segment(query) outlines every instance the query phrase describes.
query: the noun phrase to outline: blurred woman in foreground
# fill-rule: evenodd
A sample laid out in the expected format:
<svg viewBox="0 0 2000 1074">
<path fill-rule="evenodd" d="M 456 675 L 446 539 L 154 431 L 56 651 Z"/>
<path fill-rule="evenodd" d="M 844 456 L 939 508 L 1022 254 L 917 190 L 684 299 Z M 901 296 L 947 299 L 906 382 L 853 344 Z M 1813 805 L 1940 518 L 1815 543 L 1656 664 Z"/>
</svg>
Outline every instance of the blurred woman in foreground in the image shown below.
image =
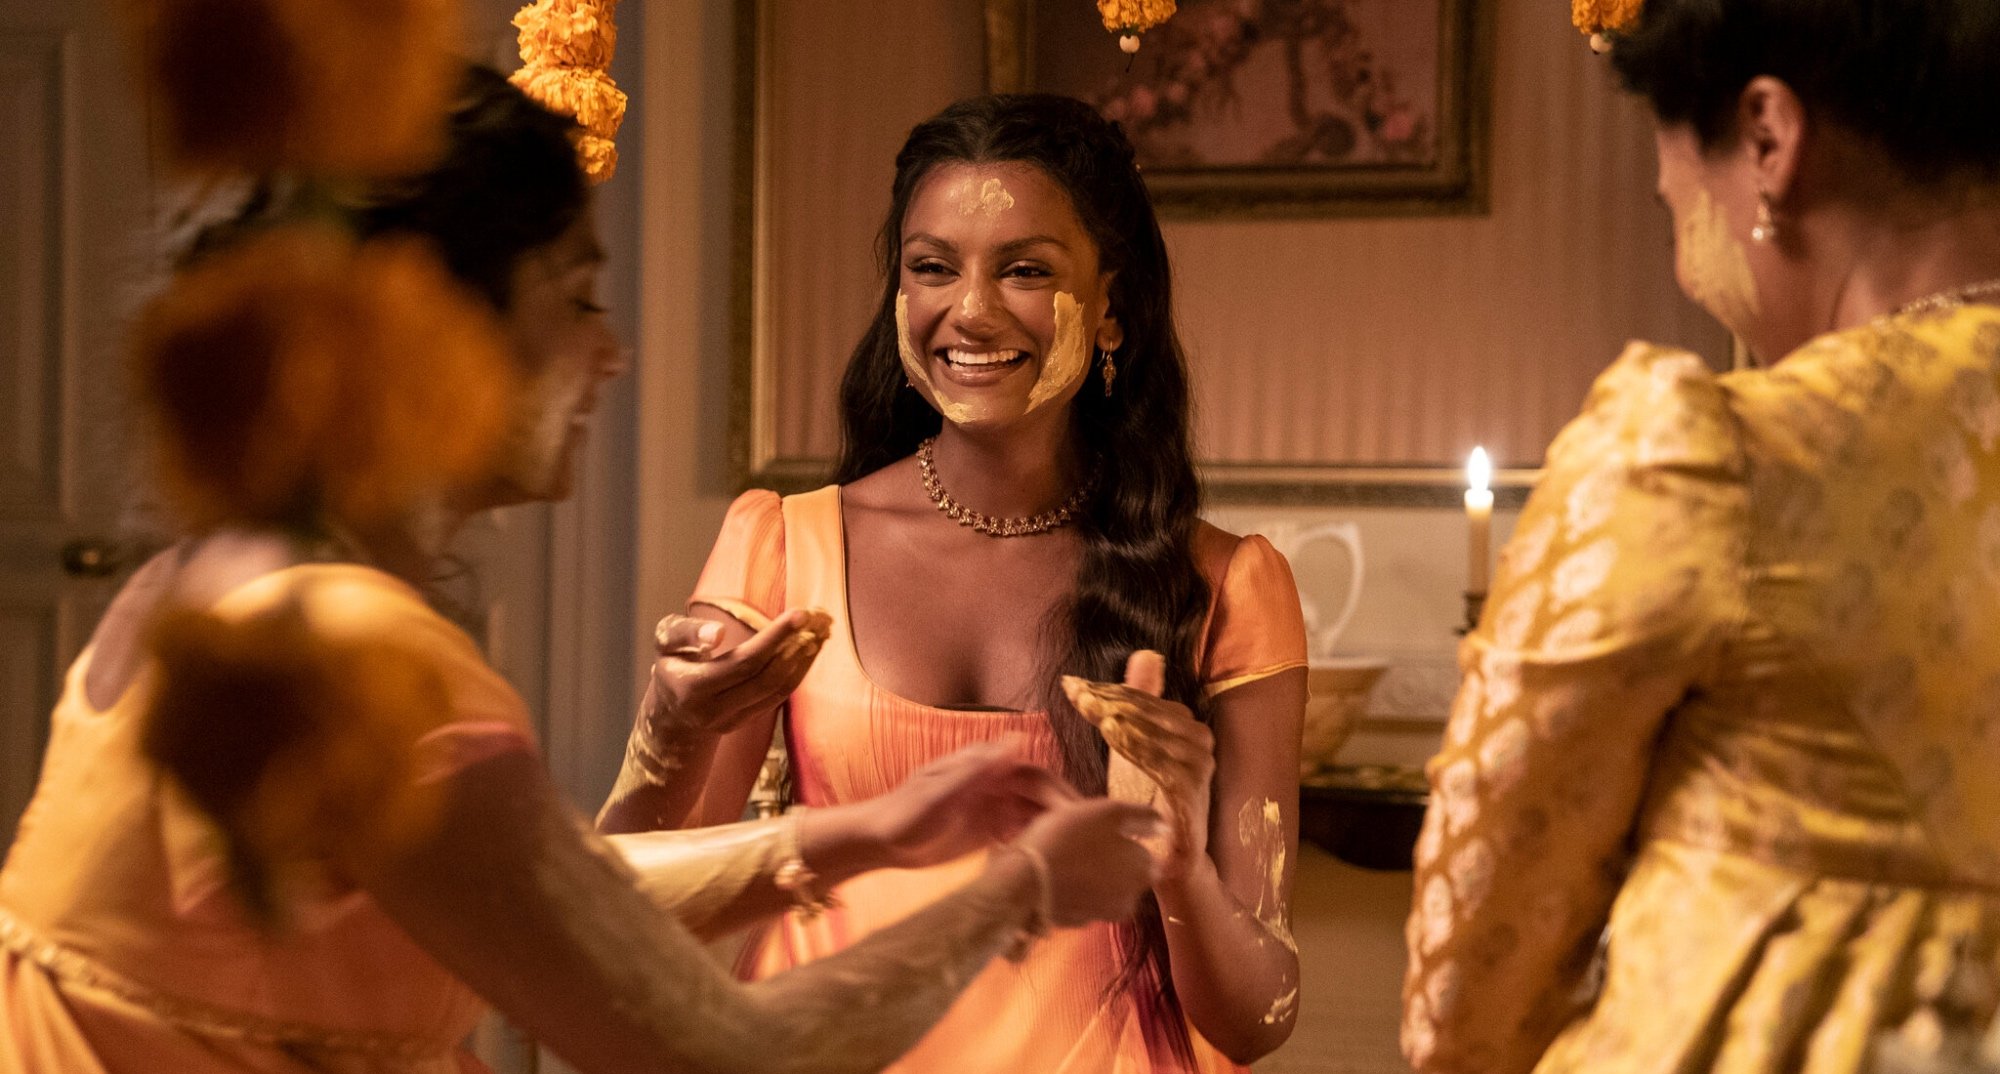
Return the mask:
<svg viewBox="0 0 2000 1074">
<path fill-rule="evenodd" d="M 344 214 L 365 244 L 327 227 L 265 226 L 285 199 L 263 199 L 230 234 L 217 233 L 142 327 L 143 372 L 171 473 L 204 532 L 159 556 L 125 586 L 67 680 L 39 787 L 0 881 L 0 1071 L 465 1071 L 478 1065 L 459 1045 L 488 1002 L 582 1070 L 872 1070 L 905 1050 L 988 960 L 1045 927 L 1126 915 L 1150 878 L 1145 853 L 1126 836 L 1150 822 L 1139 808 L 1077 801 L 1049 777 L 990 751 L 955 754 L 873 801 L 780 822 L 609 843 L 589 833 L 546 777 L 521 700 L 423 597 L 439 550 L 459 521 L 480 509 L 563 496 L 597 388 L 623 365 L 592 292 L 602 256 L 565 120 L 539 109 L 494 73 L 474 70 L 450 120 L 448 152 L 427 173 L 373 186 Z M 922 864 L 1011 838 L 984 873 L 849 955 L 756 985 L 738 984 L 709 962 L 690 930 L 711 934 L 807 899 L 821 886 L 879 865 Z M 747 645 L 731 657 L 749 679 L 797 654 Z M 391 353 L 389 338 L 426 345 Z"/>
</svg>

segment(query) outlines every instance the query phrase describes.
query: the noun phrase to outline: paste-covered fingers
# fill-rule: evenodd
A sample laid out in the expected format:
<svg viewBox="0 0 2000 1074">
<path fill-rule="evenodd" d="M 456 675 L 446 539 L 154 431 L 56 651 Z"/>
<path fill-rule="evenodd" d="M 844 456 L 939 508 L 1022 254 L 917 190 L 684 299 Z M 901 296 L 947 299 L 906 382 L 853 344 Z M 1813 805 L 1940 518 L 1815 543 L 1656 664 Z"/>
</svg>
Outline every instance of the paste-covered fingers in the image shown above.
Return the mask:
<svg viewBox="0 0 2000 1074">
<path fill-rule="evenodd" d="M 809 666 L 830 631 L 830 616 L 817 610 L 794 610 L 787 613 L 764 630 L 714 660 L 700 679 L 700 686 L 711 696 L 718 697 L 738 687 L 756 683 L 767 690 L 772 684 L 781 684 L 795 671 L 802 676 L 802 666 Z"/>
<path fill-rule="evenodd" d="M 724 655 L 724 659 L 736 662 L 735 675 L 718 680 L 726 685 L 753 675 L 772 661 L 790 658 L 809 648 L 815 650 L 823 644 L 831 629 L 831 619 L 827 613 L 814 609 L 794 609 L 785 613 L 771 624 Z"/>
<path fill-rule="evenodd" d="M 1161 837 L 1146 841 L 1163 876 L 1177 875 L 1205 850 L 1209 782 L 1214 774 L 1213 734 L 1182 706 L 1158 698 L 1148 691 L 1163 686 L 1164 664 L 1155 654 L 1137 653 L 1128 663 L 1126 684 L 1115 685 L 1065 678 L 1064 689 L 1081 714 L 1096 726 L 1114 754 L 1107 771 L 1107 792 L 1120 801 L 1149 803 L 1169 821 Z"/>
<path fill-rule="evenodd" d="M 704 626 L 717 625 L 711 620 L 671 616 L 661 621 L 655 636 L 663 654 L 655 661 L 642 720 L 644 732 L 656 738 L 677 732 L 724 733 L 751 716 L 767 711 L 793 689 L 807 672 L 831 626 L 830 615 L 814 609 L 790 611 L 745 641 L 719 653 L 705 641 Z"/>
<path fill-rule="evenodd" d="M 1212 762 L 1213 738 L 1210 730 L 1181 711 L 1128 686 L 1092 682 L 1068 675 L 1062 681 L 1065 692 L 1080 714 L 1095 725 L 1111 747 L 1149 769 L 1162 764 L 1197 766 Z"/>
<path fill-rule="evenodd" d="M 1117 800 L 1142 804 L 1152 804 L 1158 796 L 1160 784 L 1123 754 L 1114 749 L 1107 762 L 1106 787 L 1107 795 Z"/>
<path fill-rule="evenodd" d="M 817 657 L 823 643 L 821 635 L 809 630 L 800 630 L 779 644 L 774 652 L 746 678 L 717 683 L 720 695 L 745 694 L 762 699 L 789 694 L 803 678 Z"/>
<path fill-rule="evenodd" d="M 655 629 L 656 652 L 661 656 L 673 656 L 689 659 L 707 659 L 712 655 L 723 634 L 723 624 L 717 621 L 673 612 L 661 619 Z"/>
</svg>

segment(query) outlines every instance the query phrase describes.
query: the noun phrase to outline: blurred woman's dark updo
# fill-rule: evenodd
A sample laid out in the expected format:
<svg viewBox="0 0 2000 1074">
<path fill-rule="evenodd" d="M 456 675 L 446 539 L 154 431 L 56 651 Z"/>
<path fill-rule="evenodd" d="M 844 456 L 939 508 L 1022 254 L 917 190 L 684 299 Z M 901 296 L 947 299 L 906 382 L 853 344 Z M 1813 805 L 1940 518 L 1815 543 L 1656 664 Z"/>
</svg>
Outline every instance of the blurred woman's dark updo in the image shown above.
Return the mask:
<svg viewBox="0 0 2000 1074">
<path fill-rule="evenodd" d="M 1662 123 L 1691 125 L 1705 146 L 1714 147 L 1733 131 L 1737 97 L 1752 78 L 1765 74 L 1782 80 L 1796 92 L 1816 119 L 1832 122 L 1880 145 L 1911 180 L 1926 183 L 2000 180 L 2000 4 L 1992 0 L 1648 0 L 1637 26 L 1616 36 L 1611 60 L 1628 88 L 1647 99 Z"/>
<path fill-rule="evenodd" d="M 363 239 L 380 234 L 408 234 L 428 239 L 453 276 L 502 310 L 509 305 L 508 283 L 520 255 L 553 241 L 573 224 L 586 205 L 586 188 L 573 144 L 579 130 L 574 121 L 546 110 L 489 67 L 468 66 L 446 122 L 442 153 L 428 169 L 404 176 L 374 181 L 340 195 L 350 228 Z M 251 232 L 272 224 L 298 208 L 268 185 L 259 187 L 235 218 L 206 230 L 193 241 L 182 262 L 191 263 L 231 247 Z"/>
<path fill-rule="evenodd" d="M 493 70 L 473 68 L 445 120 L 442 155 L 425 171 L 355 187 L 302 181 L 262 184 L 233 219 L 201 233 L 172 283 L 143 313 L 133 333 L 138 388 L 150 408 L 162 478 L 186 520 L 198 528 L 229 523 L 317 530 L 330 524 L 362 528 L 391 522 L 416 504 L 482 477 L 506 428 L 521 370 L 500 323 L 521 258 L 561 237 L 586 211 L 585 187 L 571 139 L 576 125 L 534 103 Z"/>
</svg>

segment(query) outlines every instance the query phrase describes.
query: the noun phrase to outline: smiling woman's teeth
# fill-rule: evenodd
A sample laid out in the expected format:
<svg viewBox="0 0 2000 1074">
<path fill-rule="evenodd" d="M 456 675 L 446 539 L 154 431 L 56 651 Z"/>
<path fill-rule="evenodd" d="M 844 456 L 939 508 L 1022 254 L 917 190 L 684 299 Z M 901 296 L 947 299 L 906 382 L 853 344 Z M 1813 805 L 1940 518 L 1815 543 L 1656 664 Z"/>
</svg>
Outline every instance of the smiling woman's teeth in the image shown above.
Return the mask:
<svg viewBox="0 0 2000 1074">
<path fill-rule="evenodd" d="M 945 360 L 956 366 L 969 367 L 987 367 L 1008 364 L 1020 358 L 1023 352 L 1017 350 L 1006 350 L 990 352 L 973 352 L 955 349 L 947 349 L 944 353 Z"/>
</svg>

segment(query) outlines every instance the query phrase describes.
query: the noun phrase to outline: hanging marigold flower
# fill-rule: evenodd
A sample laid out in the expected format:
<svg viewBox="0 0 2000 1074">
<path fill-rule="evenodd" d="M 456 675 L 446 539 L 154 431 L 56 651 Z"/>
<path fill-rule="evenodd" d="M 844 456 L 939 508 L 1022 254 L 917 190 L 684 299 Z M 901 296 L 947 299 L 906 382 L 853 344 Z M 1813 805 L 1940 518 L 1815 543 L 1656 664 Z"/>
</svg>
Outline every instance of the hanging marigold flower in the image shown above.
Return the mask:
<svg viewBox="0 0 2000 1074">
<path fill-rule="evenodd" d="M 617 0 L 538 0 L 519 11 L 514 18 L 523 66 L 509 78 L 518 88 L 554 112 L 575 117 L 582 128 L 577 140 L 580 166 L 593 182 L 602 182 L 615 172 L 617 156 L 614 140 L 626 107 L 626 97 L 607 73 L 615 54 L 616 32 L 613 17 Z"/>
<path fill-rule="evenodd" d="M 1628 29 L 1637 22 L 1643 7 L 1644 0 L 1572 0 L 1572 22 L 1580 32 L 1589 35 L 1613 33 Z"/>
<path fill-rule="evenodd" d="M 608 141 L 615 137 L 627 106 L 627 95 L 618 89 L 609 77 L 591 69 L 555 66 L 532 66 L 519 69 L 509 78 L 523 92 L 552 111 L 575 118 L 585 132 Z"/>
<path fill-rule="evenodd" d="M 517 42 L 524 62 L 537 62 L 576 67 L 608 68 L 614 56 L 617 37 L 615 25 L 610 16 L 615 2 L 600 5 L 583 0 L 552 0 L 546 3 L 536 3 L 521 9 L 511 21 L 518 31 Z"/>
<path fill-rule="evenodd" d="M 1107 31 L 1118 35 L 1120 48 L 1127 53 L 1135 53 L 1139 47 L 1141 35 L 1171 18 L 1176 12 L 1176 0 L 1096 0 L 1103 26 Z"/>
<path fill-rule="evenodd" d="M 399 237 L 357 244 L 342 231 L 297 224 L 252 238 L 182 274 L 142 315 L 136 331 L 137 382 L 156 422 L 157 453 L 168 490 L 194 522 L 308 525 L 331 519 L 359 528 L 394 520 L 426 498 L 483 474 L 504 431 L 517 376 L 491 308 L 452 279 L 423 240 Z"/>
<path fill-rule="evenodd" d="M 403 855 L 434 830 L 441 809 L 442 783 L 428 778 L 424 738 L 454 702 L 436 667 L 405 638 L 383 630 L 369 617 L 369 594 L 345 591 L 357 584 L 328 580 L 299 584 L 271 595 L 270 605 L 230 615 L 181 607 L 167 607 L 153 625 L 148 641 L 159 672 L 141 731 L 142 750 L 219 830 L 234 887 L 251 913 L 266 925 L 282 925 L 293 898 L 324 882 L 326 867 L 362 868 Z"/>
<path fill-rule="evenodd" d="M 579 163 L 586 176 L 594 177 L 599 181 L 614 174 L 618 160 L 618 153 L 615 143 L 609 139 L 590 134 L 583 134 L 576 140 Z"/>
<path fill-rule="evenodd" d="M 419 168 L 440 149 L 442 123 L 462 65 L 453 52 L 457 34 L 457 0 L 124 0 L 137 37 L 145 79 L 160 106 L 164 143 L 177 165 L 197 170 L 286 171 L 347 175 L 398 174 Z"/>
</svg>

